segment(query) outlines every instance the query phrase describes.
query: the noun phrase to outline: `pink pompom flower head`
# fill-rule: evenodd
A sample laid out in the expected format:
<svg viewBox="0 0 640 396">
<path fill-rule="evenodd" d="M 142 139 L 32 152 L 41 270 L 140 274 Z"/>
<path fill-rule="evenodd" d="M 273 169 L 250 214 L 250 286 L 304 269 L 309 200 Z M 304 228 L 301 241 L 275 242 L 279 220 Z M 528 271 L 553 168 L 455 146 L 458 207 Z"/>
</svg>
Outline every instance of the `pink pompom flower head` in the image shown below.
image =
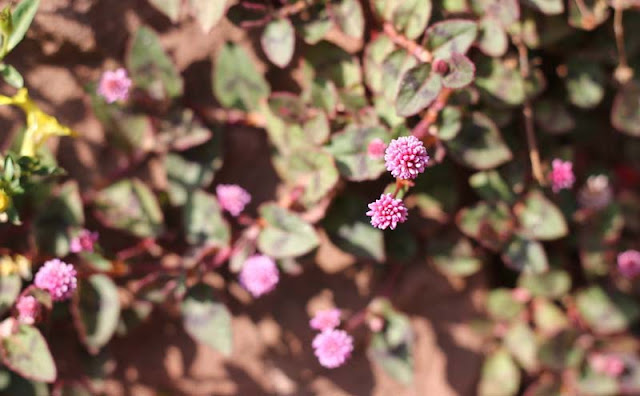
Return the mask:
<svg viewBox="0 0 640 396">
<path fill-rule="evenodd" d="M 310 321 L 310 327 L 316 330 L 322 331 L 336 328 L 340 324 L 341 320 L 341 311 L 338 309 L 319 310 L 315 315 Z"/>
<path fill-rule="evenodd" d="M 426 149 L 421 141 L 414 136 L 406 136 L 392 140 L 386 150 L 384 158 L 386 163 L 387 170 L 391 172 L 392 176 L 402 179 L 415 179 L 419 173 L 423 173 L 429 160 Z"/>
<path fill-rule="evenodd" d="M 368 206 L 370 210 L 365 214 L 371 217 L 371 224 L 375 227 L 382 229 L 390 228 L 392 230 L 396 228 L 397 224 L 405 222 L 408 216 L 408 211 L 402 200 L 393 198 L 392 194 L 381 194 L 380 198 L 374 202 L 369 204 Z"/>
<path fill-rule="evenodd" d="M 246 260 L 239 276 L 239 280 L 243 287 L 249 291 L 253 297 L 259 297 L 273 290 L 279 281 L 279 274 L 278 269 L 275 263 L 270 257 L 262 255 L 253 255 Z"/>
<path fill-rule="evenodd" d="M 72 253 L 89 252 L 94 252 L 94 245 L 97 241 L 99 237 L 99 233 L 83 229 L 71 240 L 70 246 L 70 250 Z"/>
<path fill-rule="evenodd" d="M 245 207 L 251 200 L 251 195 L 243 188 L 237 185 L 233 185 L 221 184 L 216 187 L 216 192 L 217 198 L 222 208 L 228 212 L 233 216 L 236 217 L 243 211 Z"/>
<path fill-rule="evenodd" d="M 572 187 L 575 181 L 575 177 L 573 171 L 573 166 L 572 162 L 568 161 L 563 161 L 559 159 L 554 159 L 552 162 L 552 169 L 549 175 L 549 178 L 552 185 L 552 189 L 554 193 L 558 193 L 561 189 L 568 189 Z"/>
<path fill-rule="evenodd" d="M 315 351 L 315 354 L 321 365 L 327 368 L 335 368 L 340 366 L 345 363 L 350 356 L 353 350 L 353 338 L 346 332 L 342 330 L 333 329 L 329 329 L 323 331 L 314 338 L 312 345 Z"/>
<path fill-rule="evenodd" d="M 626 277 L 631 278 L 637 277 L 640 273 L 640 251 L 634 250 L 627 250 L 627 251 L 620 253 L 617 258 L 617 263 L 618 269 L 621 274 Z"/>
<path fill-rule="evenodd" d="M 18 322 L 26 324 L 31 325 L 35 323 L 39 315 L 40 307 L 38 302 L 35 297 L 28 295 L 19 298 L 16 304 L 16 308 L 18 312 Z"/>
<path fill-rule="evenodd" d="M 375 138 L 369 142 L 367 149 L 367 153 L 370 159 L 379 159 L 383 158 L 385 153 L 386 145 L 383 140 L 379 138 Z"/>
<path fill-rule="evenodd" d="M 127 72 L 124 68 L 120 68 L 114 71 L 105 71 L 102 76 L 99 83 L 97 92 L 101 96 L 109 103 L 113 103 L 120 100 L 121 101 L 128 99 L 130 89 L 132 85 L 132 81 L 128 76 Z"/>
<path fill-rule="evenodd" d="M 71 297 L 77 286 L 76 271 L 73 266 L 58 259 L 53 259 L 44 263 L 35 276 L 34 283 L 36 287 L 49 292 L 54 301 L 62 301 Z"/>
</svg>

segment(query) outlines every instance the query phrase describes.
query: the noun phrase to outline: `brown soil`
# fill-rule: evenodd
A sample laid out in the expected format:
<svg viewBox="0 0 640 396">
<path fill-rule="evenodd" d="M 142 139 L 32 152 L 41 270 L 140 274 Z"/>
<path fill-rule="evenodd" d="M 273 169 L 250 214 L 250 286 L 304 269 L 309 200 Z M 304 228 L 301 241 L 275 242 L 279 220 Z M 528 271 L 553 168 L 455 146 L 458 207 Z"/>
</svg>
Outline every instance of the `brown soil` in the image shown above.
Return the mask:
<svg viewBox="0 0 640 396">
<path fill-rule="evenodd" d="M 366 358 L 366 332 L 356 333 L 356 350 L 349 364 L 332 371 L 322 369 L 313 356 L 310 345 L 313 334 L 307 323 L 313 307 L 331 302 L 353 313 L 369 302 L 378 282 L 369 267 L 355 264 L 341 253 L 321 248 L 318 266 L 307 266 L 300 277 L 285 276 L 277 292 L 250 304 L 241 290 L 232 289 L 230 305 L 234 315 L 234 354 L 227 360 L 208 347 L 196 344 L 183 331 L 177 316 L 156 310 L 151 321 L 124 338 L 116 338 L 101 355 L 108 377 L 103 389 L 107 395 L 264 395 L 474 395 L 481 360 L 479 340 L 468 327 L 468 321 L 477 316 L 477 300 L 485 288 L 485 278 L 473 277 L 463 290 L 456 290 L 425 262 L 415 263 L 401 275 L 395 289 L 394 302 L 399 309 L 410 314 L 416 337 L 416 362 L 415 384 L 411 387 L 399 386 Z M 105 151 L 104 131 L 93 115 L 83 87 L 96 80 L 104 68 L 122 64 L 131 33 L 142 24 L 150 25 L 161 34 L 163 43 L 186 79 L 186 101 L 211 109 L 216 106 L 210 90 L 210 73 L 217 48 L 226 40 L 244 42 L 262 64 L 260 51 L 255 49 L 255 39 L 225 22 L 208 34 L 203 34 L 199 26 L 185 15 L 177 26 L 172 24 L 143 0 L 43 0 L 35 22 L 26 39 L 9 59 L 24 75 L 31 93 L 42 106 L 81 133 L 82 139 L 60 139 L 58 152 L 61 165 L 86 188 L 96 182 L 100 174 L 114 168 L 118 161 Z M 264 132 L 235 126 L 225 130 L 227 156 L 224 168 L 215 177 L 222 181 L 233 180 L 248 187 L 258 202 L 273 198 L 277 179 L 268 162 Z M 86 354 L 74 336 L 69 336 L 69 323 L 56 325 L 49 335 L 62 379 L 78 380 L 80 373 L 95 369 L 86 363 Z M 3 111 L 3 126 L 11 128 L 17 124 L 16 114 Z"/>
</svg>

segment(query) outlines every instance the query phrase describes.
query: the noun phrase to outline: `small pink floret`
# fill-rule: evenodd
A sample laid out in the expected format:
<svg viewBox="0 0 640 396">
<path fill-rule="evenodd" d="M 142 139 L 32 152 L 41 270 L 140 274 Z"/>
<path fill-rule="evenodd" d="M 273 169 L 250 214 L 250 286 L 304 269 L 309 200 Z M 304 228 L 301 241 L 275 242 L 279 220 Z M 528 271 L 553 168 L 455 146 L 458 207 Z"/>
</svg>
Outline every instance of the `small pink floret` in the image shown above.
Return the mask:
<svg viewBox="0 0 640 396">
<path fill-rule="evenodd" d="M 593 353 L 589 358 L 589 363 L 591 367 L 594 371 L 598 373 L 607 375 L 611 377 L 617 377 L 623 373 L 625 368 L 625 364 L 619 357 L 612 355 L 608 355 L 600 353 Z"/>
<path fill-rule="evenodd" d="M 30 325 L 34 324 L 36 320 L 39 313 L 39 304 L 35 297 L 31 296 L 23 296 L 19 298 L 16 304 L 16 308 L 18 312 L 18 322 Z"/>
<path fill-rule="evenodd" d="M 371 224 L 375 227 L 382 229 L 390 228 L 392 230 L 396 228 L 397 224 L 405 222 L 408 216 L 408 211 L 402 200 L 393 198 L 392 194 L 381 194 L 380 199 L 368 205 L 370 210 L 365 214 L 371 217 Z"/>
<path fill-rule="evenodd" d="M 386 145 L 383 140 L 379 138 L 375 138 L 369 142 L 367 149 L 368 156 L 372 159 L 379 159 L 383 158 L 385 153 Z"/>
<path fill-rule="evenodd" d="M 270 257 L 262 255 L 254 255 L 247 259 L 239 275 L 240 283 L 255 297 L 259 297 L 273 290 L 279 281 L 279 274 L 278 269 L 275 263 Z"/>
<path fill-rule="evenodd" d="M 310 321 L 310 327 L 314 329 L 322 331 L 336 328 L 340 324 L 341 318 L 340 320 L 341 312 L 339 309 L 329 309 L 323 310 L 317 312 L 314 317 Z"/>
<path fill-rule="evenodd" d="M 94 252 L 94 245 L 97 241 L 99 237 L 99 233 L 83 229 L 71 241 L 70 246 L 70 250 L 72 253 L 89 252 Z"/>
<path fill-rule="evenodd" d="M 406 136 L 392 140 L 386 150 L 384 157 L 387 170 L 391 172 L 392 176 L 402 179 L 415 179 L 418 175 L 424 171 L 429 160 L 429 157 L 423 144 L 420 140 L 413 136 Z"/>
<path fill-rule="evenodd" d="M 335 368 L 340 366 L 345 363 L 350 356 L 353 350 L 353 338 L 346 332 L 342 330 L 330 329 L 322 332 L 315 337 L 312 343 L 316 355 L 321 365 L 327 368 Z"/>
<path fill-rule="evenodd" d="M 633 278 L 640 275 L 640 251 L 634 250 L 627 250 L 627 251 L 620 253 L 617 258 L 617 263 L 619 272 L 624 276 L 629 278 Z"/>
<path fill-rule="evenodd" d="M 102 76 L 99 83 L 97 92 L 101 96 L 109 103 L 112 103 L 120 100 L 121 101 L 128 99 L 130 89 L 132 85 L 132 81 L 128 76 L 127 72 L 124 68 L 120 68 L 114 71 L 105 71 Z"/>
<path fill-rule="evenodd" d="M 73 266 L 58 259 L 53 259 L 44 263 L 35 276 L 34 282 L 35 286 L 49 292 L 55 302 L 65 300 L 71 297 L 77 286 L 76 271 Z"/>
<path fill-rule="evenodd" d="M 216 194 L 221 207 L 225 210 L 229 212 L 232 216 L 236 217 L 243 211 L 245 207 L 251 200 L 251 195 L 243 188 L 237 185 L 231 185 L 221 184 L 216 187 Z"/>
<path fill-rule="evenodd" d="M 554 193 L 558 193 L 561 189 L 568 189 L 572 187 L 575 182 L 575 177 L 573 171 L 573 166 L 572 162 L 568 161 L 563 161 L 559 159 L 554 159 L 552 162 L 552 169 L 549 175 L 549 178 L 552 185 L 552 189 Z"/>
</svg>

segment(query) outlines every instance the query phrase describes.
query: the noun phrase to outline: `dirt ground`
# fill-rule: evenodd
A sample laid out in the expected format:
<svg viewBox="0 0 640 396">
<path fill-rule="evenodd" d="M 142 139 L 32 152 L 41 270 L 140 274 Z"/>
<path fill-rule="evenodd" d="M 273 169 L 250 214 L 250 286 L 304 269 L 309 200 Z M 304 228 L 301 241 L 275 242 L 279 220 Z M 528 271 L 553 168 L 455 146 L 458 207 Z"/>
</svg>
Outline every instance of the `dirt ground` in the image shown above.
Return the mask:
<svg viewBox="0 0 640 396">
<path fill-rule="evenodd" d="M 298 277 L 285 276 L 277 292 L 249 304 L 243 303 L 242 292 L 238 290 L 239 300 L 230 303 L 234 318 L 234 354 L 226 360 L 207 346 L 195 344 L 180 327 L 179 319 L 170 313 L 156 311 L 151 320 L 124 338 L 116 338 L 103 353 L 108 374 L 103 388 L 108 395 L 348 395 L 474 395 L 481 362 L 480 341 L 467 326 L 470 319 L 478 316 L 477 307 L 487 281 L 480 275 L 472 278 L 464 289 L 455 289 L 425 262 L 416 263 L 401 274 L 393 301 L 399 309 L 410 314 L 416 337 L 415 384 L 411 387 L 399 386 L 366 358 L 366 332 L 356 333 L 356 350 L 349 364 L 334 370 L 321 369 L 309 347 L 313 334 L 307 323 L 314 306 L 330 301 L 351 312 L 361 309 L 371 298 L 377 283 L 367 267 L 355 264 L 337 252 L 323 248 L 317 255 L 318 266 L 305 267 L 304 273 Z M 214 108 L 210 74 L 216 50 L 226 40 L 243 41 L 259 61 L 263 55 L 255 50 L 254 39 L 225 22 L 206 35 L 197 24 L 185 15 L 179 24 L 173 25 L 143 0 L 43 0 L 34 25 L 25 40 L 9 59 L 23 74 L 32 94 L 43 107 L 82 134 L 82 138 L 61 140 L 58 150 L 61 165 L 86 188 L 106 169 L 116 166 L 103 150 L 105 140 L 103 130 L 91 112 L 88 98 L 83 87 L 98 78 L 102 70 L 122 64 L 131 33 L 143 24 L 149 25 L 161 34 L 163 43 L 186 80 L 186 100 L 208 109 Z M 226 163 L 216 178 L 238 182 L 254 193 L 255 204 L 273 197 L 276 178 L 268 162 L 263 131 L 235 127 L 226 129 Z M 76 380 L 85 355 L 79 343 L 67 336 L 70 324 L 59 324 L 50 334 L 62 379 Z M 243 150 L 243 164 L 233 154 L 241 145 Z M 15 120 L 4 111 L 3 127 Z"/>
</svg>

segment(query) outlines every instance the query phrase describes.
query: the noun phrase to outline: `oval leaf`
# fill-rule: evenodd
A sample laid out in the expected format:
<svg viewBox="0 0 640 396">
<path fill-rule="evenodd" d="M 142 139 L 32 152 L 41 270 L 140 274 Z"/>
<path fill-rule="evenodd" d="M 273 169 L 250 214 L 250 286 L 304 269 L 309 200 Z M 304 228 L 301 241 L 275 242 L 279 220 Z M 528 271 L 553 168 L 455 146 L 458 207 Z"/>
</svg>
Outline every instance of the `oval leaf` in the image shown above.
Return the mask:
<svg viewBox="0 0 640 396">
<path fill-rule="evenodd" d="M 19 324 L 16 333 L 2 339 L 1 346 L 2 361 L 9 369 L 30 380 L 46 382 L 50 383 L 55 381 L 57 374 L 56 367 L 48 346 L 44 338 L 37 328 L 23 324 Z"/>
<path fill-rule="evenodd" d="M 435 24 L 429 27 L 426 32 L 426 43 L 427 49 L 431 51 L 434 58 L 450 58 L 453 53 L 465 54 L 468 50 L 476 38 L 478 30 L 476 22 L 470 20 L 454 19 L 450 19 Z"/>
<path fill-rule="evenodd" d="M 319 245 L 319 240 L 314 228 L 309 224 L 296 215 L 287 210 L 282 208 L 275 204 L 265 204 L 260 207 L 259 213 L 266 224 L 258 236 L 258 248 L 265 254 L 275 258 L 297 257 L 307 253 Z"/>
<path fill-rule="evenodd" d="M 448 88 L 455 89 L 460 89 L 470 84 L 473 80 L 475 76 L 475 65 L 464 55 L 457 53 L 453 53 L 451 57 L 447 62 L 449 70 L 443 79 L 443 85 Z"/>
<path fill-rule="evenodd" d="M 261 37 L 261 44 L 264 51 L 270 61 L 277 66 L 283 68 L 287 66 L 293 57 L 295 45 L 295 35 L 293 26 L 288 19 L 277 19 L 268 23 Z"/>
<path fill-rule="evenodd" d="M 442 88 L 442 78 L 439 74 L 432 72 L 431 64 L 425 63 L 408 70 L 401 78 L 398 92 L 396 100 L 396 110 L 399 116 L 408 117 L 416 114 L 427 107 L 436 99 Z"/>
</svg>

